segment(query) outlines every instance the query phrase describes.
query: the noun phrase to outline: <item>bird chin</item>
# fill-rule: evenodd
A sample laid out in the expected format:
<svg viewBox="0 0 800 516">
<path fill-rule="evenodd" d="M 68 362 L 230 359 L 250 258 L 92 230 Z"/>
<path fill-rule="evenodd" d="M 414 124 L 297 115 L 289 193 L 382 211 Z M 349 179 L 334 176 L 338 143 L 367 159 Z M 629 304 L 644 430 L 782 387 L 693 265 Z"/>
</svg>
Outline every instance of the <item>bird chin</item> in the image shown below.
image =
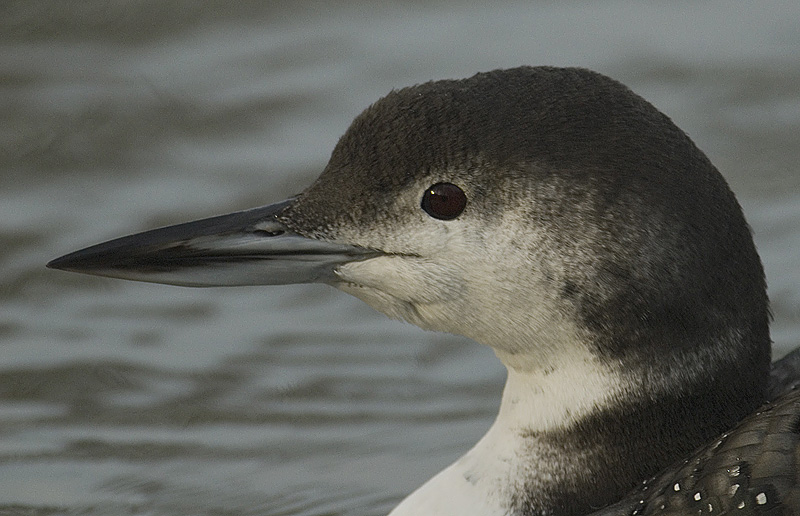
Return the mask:
<svg viewBox="0 0 800 516">
<path fill-rule="evenodd" d="M 423 316 L 419 309 L 419 305 L 413 302 L 396 297 L 382 290 L 373 287 L 351 282 L 341 282 L 337 283 L 332 283 L 334 287 L 359 299 L 367 304 L 374 309 L 393 319 L 405 321 L 427 330 L 437 330 Z"/>
<path fill-rule="evenodd" d="M 449 311 L 445 308 L 459 298 L 463 288 L 463 282 L 453 270 L 420 257 L 400 255 L 382 255 L 374 258 L 341 264 L 333 271 L 338 281 L 330 282 L 335 287 L 362 300 L 375 309 L 391 318 L 403 320 L 427 330 L 451 331 L 447 321 Z"/>
</svg>

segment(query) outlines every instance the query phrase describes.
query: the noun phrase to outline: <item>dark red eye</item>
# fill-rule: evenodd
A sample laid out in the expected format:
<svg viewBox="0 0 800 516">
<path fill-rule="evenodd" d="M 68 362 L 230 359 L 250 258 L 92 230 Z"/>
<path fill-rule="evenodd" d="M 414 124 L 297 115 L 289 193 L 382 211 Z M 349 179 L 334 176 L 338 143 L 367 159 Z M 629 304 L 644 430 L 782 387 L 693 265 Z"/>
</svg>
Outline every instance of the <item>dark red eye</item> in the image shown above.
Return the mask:
<svg viewBox="0 0 800 516">
<path fill-rule="evenodd" d="M 451 220 L 459 216 L 466 207 L 467 198 L 462 189 L 452 183 L 438 183 L 427 188 L 422 197 L 421 206 L 423 210 L 436 219 L 445 220 Z"/>
</svg>

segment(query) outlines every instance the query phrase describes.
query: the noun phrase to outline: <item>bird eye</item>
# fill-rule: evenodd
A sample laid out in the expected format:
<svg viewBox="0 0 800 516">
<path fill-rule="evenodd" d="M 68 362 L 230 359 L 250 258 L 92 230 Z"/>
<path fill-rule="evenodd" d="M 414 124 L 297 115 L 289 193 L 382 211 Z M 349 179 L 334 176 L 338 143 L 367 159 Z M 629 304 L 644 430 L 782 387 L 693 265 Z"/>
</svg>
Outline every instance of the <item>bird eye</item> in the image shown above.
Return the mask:
<svg viewBox="0 0 800 516">
<path fill-rule="evenodd" d="M 460 187 L 450 183 L 437 183 L 427 188 L 422 197 L 421 206 L 424 211 L 434 218 L 442 220 L 451 220 L 459 216 L 466 207 L 467 199 L 466 195 Z"/>
</svg>

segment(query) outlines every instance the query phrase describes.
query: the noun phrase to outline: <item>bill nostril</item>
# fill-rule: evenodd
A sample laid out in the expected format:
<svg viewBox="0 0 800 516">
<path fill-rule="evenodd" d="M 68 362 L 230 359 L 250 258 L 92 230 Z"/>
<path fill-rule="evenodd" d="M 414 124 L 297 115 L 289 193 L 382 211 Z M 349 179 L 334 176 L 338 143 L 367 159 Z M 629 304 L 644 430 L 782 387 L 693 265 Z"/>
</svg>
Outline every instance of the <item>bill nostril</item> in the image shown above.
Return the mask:
<svg viewBox="0 0 800 516">
<path fill-rule="evenodd" d="M 272 231 L 260 229 L 255 229 L 253 233 L 260 236 L 269 237 L 274 237 L 282 235 L 286 232 L 282 230 L 278 230 Z"/>
</svg>

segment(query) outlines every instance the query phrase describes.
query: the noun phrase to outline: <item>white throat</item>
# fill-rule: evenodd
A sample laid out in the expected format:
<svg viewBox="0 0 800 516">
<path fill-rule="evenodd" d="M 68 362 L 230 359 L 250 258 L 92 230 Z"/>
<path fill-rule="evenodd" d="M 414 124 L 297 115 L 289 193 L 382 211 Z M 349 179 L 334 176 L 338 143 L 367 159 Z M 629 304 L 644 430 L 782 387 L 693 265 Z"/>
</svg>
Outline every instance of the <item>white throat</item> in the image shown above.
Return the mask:
<svg viewBox="0 0 800 516">
<path fill-rule="evenodd" d="M 538 437 L 549 432 L 568 428 L 594 411 L 612 404 L 624 388 L 619 376 L 601 365 L 586 351 L 582 357 L 573 357 L 552 371 L 521 372 L 510 367 L 498 417 L 483 438 L 466 454 L 407 497 L 391 512 L 390 516 L 496 516 L 512 514 L 515 495 L 522 491 L 552 485 L 563 474 L 563 457 L 557 454 Z"/>
</svg>

